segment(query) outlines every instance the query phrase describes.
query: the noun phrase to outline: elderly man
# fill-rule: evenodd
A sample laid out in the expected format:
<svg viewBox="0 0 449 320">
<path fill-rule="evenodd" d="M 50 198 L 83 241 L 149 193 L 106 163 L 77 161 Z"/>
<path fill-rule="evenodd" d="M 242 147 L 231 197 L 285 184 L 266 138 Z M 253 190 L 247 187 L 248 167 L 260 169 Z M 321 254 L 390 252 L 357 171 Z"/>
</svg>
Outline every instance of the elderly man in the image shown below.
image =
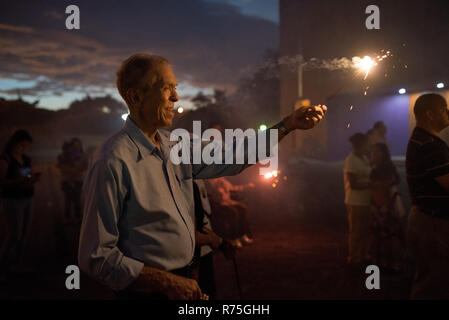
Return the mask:
<svg viewBox="0 0 449 320">
<path fill-rule="evenodd" d="M 449 147 L 437 135 L 449 125 L 449 118 L 446 101 L 442 96 L 434 94 L 427 94 L 422 96 L 417 100 L 414 108 L 417 124 L 409 142 L 406 161 L 407 173 L 407 178 L 413 206 L 409 219 L 408 234 L 410 246 L 416 258 L 416 268 L 415 279 L 413 287 L 412 298 L 417 299 L 449 299 L 449 293 L 449 159 Z"/>
<path fill-rule="evenodd" d="M 172 126 L 174 102 L 178 101 L 176 78 L 168 61 L 162 57 L 143 54 L 136 54 L 125 60 L 117 73 L 117 88 L 128 106 L 130 114 L 122 130 L 105 142 L 96 154 L 85 181 L 85 205 L 79 245 L 79 264 L 82 270 L 119 293 L 122 297 L 137 298 L 200 299 L 202 294 L 197 282 L 191 279 L 191 266 L 195 245 L 193 179 L 202 179 L 238 174 L 249 165 L 229 165 L 183 164 L 177 165 L 170 161 L 170 148 L 174 144 L 161 129 Z M 311 108 L 299 108 L 273 128 L 279 129 L 279 140 L 294 129 L 311 129 L 321 120 L 326 111 L 325 105 Z"/>
</svg>

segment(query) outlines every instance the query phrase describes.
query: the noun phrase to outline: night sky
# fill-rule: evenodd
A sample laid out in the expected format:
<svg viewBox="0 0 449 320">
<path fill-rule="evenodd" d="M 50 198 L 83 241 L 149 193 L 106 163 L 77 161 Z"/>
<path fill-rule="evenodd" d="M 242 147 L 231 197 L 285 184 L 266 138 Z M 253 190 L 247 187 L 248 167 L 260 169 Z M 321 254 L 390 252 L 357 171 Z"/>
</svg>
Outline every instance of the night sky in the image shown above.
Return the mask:
<svg viewBox="0 0 449 320">
<path fill-rule="evenodd" d="M 110 94 L 118 98 L 114 83 L 116 70 L 124 58 L 136 52 L 147 52 L 165 56 L 172 63 L 180 85 L 179 90 L 182 99 L 186 100 L 201 90 L 208 94 L 215 88 L 233 90 L 237 81 L 248 72 L 248 67 L 261 62 L 267 49 L 278 49 L 278 0 L 193 0 L 185 1 L 171 0 L 133 1 L 79 0 L 75 2 L 58 0 L 36 1 L 19 0 L 15 1 L 2 1 L 0 5 L 0 97 L 15 98 L 19 92 L 26 101 L 40 100 L 39 106 L 54 109 L 67 107 L 72 100 L 84 97 L 87 93 L 92 96 Z M 72 3 L 80 7 L 81 30 L 66 30 L 65 25 L 65 8 Z"/>
</svg>

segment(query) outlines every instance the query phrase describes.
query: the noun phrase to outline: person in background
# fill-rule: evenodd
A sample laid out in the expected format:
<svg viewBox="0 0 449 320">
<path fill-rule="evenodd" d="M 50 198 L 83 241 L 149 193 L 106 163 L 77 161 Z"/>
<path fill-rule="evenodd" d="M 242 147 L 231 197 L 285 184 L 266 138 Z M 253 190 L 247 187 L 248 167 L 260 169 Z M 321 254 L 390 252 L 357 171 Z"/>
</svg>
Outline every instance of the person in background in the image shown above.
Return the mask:
<svg viewBox="0 0 449 320">
<path fill-rule="evenodd" d="M 223 218 L 225 224 L 229 225 L 229 228 L 220 233 L 219 234 L 227 239 L 232 240 L 232 242 L 236 247 L 240 248 L 244 245 L 251 245 L 254 241 L 247 215 L 248 206 L 241 202 L 234 199 L 239 196 L 238 195 L 247 190 L 254 187 L 253 183 L 238 186 L 234 185 L 225 177 L 207 180 L 209 196 L 213 209 L 215 215 L 220 214 Z"/>
<path fill-rule="evenodd" d="M 73 222 L 77 223 L 80 221 L 82 209 L 81 208 L 81 192 L 83 181 L 83 173 L 87 170 L 88 160 L 83 151 L 82 144 L 78 138 L 74 138 L 69 142 L 63 143 L 62 152 L 58 157 L 58 161 L 57 166 L 60 170 L 61 174 L 61 186 L 64 193 L 65 202 L 64 219 L 66 223 Z M 72 216 L 72 209 L 73 208 L 74 213 Z"/>
<path fill-rule="evenodd" d="M 411 299 L 449 299 L 449 163 L 449 146 L 438 136 L 441 131 L 449 126 L 449 113 L 446 100 L 442 96 L 435 94 L 427 94 L 418 98 L 414 107 L 414 112 L 417 122 L 408 145 L 406 159 L 407 180 L 413 207 L 408 219 L 408 243 L 415 257 L 416 268 Z"/>
<path fill-rule="evenodd" d="M 387 128 L 385 124 L 381 121 L 379 121 L 375 123 L 373 128 L 367 132 L 367 133 L 369 140 L 370 146 L 380 143 L 386 144 L 388 147 L 388 143 L 386 137 L 387 132 Z"/>
<path fill-rule="evenodd" d="M 370 211 L 371 197 L 371 187 L 370 180 L 371 168 L 367 156 L 369 152 L 369 144 L 368 137 L 361 133 L 357 133 L 350 138 L 353 148 L 353 152 L 344 160 L 344 166 L 345 202 L 347 209 L 349 228 L 349 246 L 348 263 L 360 263 L 371 260 L 371 253 L 372 235 L 371 231 L 372 215 Z"/>
<path fill-rule="evenodd" d="M 5 239 L 0 251 L 0 272 L 4 278 L 8 272 L 9 267 L 15 264 L 17 265 L 16 270 L 24 269 L 23 264 L 24 250 L 32 213 L 32 206 L 34 191 L 34 184 L 39 181 L 40 173 L 33 172 L 32 168 L 31 159 L 25 153 L 28 148 L 33 141 L 31 135 L 26 130 L 17 130 L 11 137 L 7 143 L 0 158 L 0 189 L 2 209 L 6 222 L 6 234 Z"/>
<path fill-rule="evenodd" d="M 213 232 L 210 220 L 211 212 L 211 206 L 208 197 L 206 187 L 204 180 L 194 180 L 194 197 L 195 209 L 196 231 L 195 236 L 196 240 L 195 259 L 198 265 L 197 266 L 194 277 L 197 281 L 203 293 L 207 294 L 211 300 L 215 299 L 217 294 L 216 289 L 214 269 L 213 258 L 213 251 L 220 249 L 227 259 L 231 258 L 235 253 L 235 247 L 229 242 L 223 239 Z"/>
<path fill-rule="evenodd" d="M 373 244 L 374 248 L 374 262 L 383 267 L 399 271 L 403 268 L 405 252 L 405 239 L 402 228 L 401 221 L 401 213 L 398 209 L 397 202 L 402 201 L 396 187 L 400 182 L 400 178 L 397 172 L 396 168 L 391 159 L 387 145 L 383 143 L 379 143 L 371 146 L 371 159 L 372 169 L 370 177 L 372 188 L 372 202 L 371 207 L 373 215 L 374 221 L 373 227 L 375 240 Z"/>
</svg>

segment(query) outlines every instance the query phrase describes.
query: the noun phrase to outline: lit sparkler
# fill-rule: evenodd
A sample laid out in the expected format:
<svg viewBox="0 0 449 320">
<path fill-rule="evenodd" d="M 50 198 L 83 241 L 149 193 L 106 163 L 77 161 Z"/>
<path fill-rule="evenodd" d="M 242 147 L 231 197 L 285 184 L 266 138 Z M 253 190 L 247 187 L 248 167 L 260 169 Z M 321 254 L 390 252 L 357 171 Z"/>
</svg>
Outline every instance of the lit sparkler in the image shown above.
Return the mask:
<svg viewBox="0 0 449 320">
<path fill-rule="evenodd" d="M 378 66 L 381 63 L 386 59 L 393 56 L 393 55 L 390 51 L 382 50 L 380 54 L 374 57 L 366 56 L 364 58 L 356 57 L 358 56 L 352 58 L 352 67 L 357 70 L 357 71 L 351 80 L 352 82 L 359 74 L 364 73 L 364 80 L 366 80 L 374 67 Z M 328 96 L 327 99 L 328 102 L 337 96 L 348 84 L 345 84 L 333 94 Z M 366 89 L 364 95 L 367 95 L 367 91 Z"/>
<path fill-rule="evenodd" d="M 384 60 L 392 56 L 391 52 L 389 51 L 382 50 L 380 55 L 378 55 L 374 58 L 373 58 L 369 56 L 365 56 L 364 58 L 356 57 L 353 58 L 353 63 L 355 68 L 359 70 L 359 72 L 364 72 L 365 74 L 364 80 L 366 80 L 370 73 L 372 69 Z"/>
<path fill-rule="evenodd" d="M 365 75 L 364 80 L 366 80 L 372 68 L 378 65 L 378 63 L 370 57 L 366 55 L 363 59 L 356 57 L 352 60 L 354 60 L 354 67 L 360 70 L 360 72 L 365 72 Z M 377 60 L 381 61 L 382 58 L 378 56 Z"/>
<path fill-rule="evenodd" d="M 352 58 L 353 68 L 359 70 L 355 74 L 351 80 L 352 81 L 360 74 L 365 73 L 364 82 L 368 77 L 373 68 L 377 66 L 386 59 L 393 56 L 393 55 L 390 51 L 382 50 L 381 49 L 381 53 L 375 57 L 365 56 L 364 58 L 356 57 Z M 326 99 L 328 104 L 330 100 L 334 98 L 345 88 L 346 84 L 345 84 L 333 94 Z M 364 96 L 367 96 L 369 88 L 371 87 L 367 86 L 364 91 Z M 351 129 L 351 122 L 347 122 L 347 129 Z M 349 111 L 353 111 L 353 106 L 351 106 Z M 385 73 L 385 78 L 389 76 Z M 406 70 L 408 67 L 406 64 L 405 66 Z M 395 66 L 392 67 L 395 69 Z"/>
</svg>

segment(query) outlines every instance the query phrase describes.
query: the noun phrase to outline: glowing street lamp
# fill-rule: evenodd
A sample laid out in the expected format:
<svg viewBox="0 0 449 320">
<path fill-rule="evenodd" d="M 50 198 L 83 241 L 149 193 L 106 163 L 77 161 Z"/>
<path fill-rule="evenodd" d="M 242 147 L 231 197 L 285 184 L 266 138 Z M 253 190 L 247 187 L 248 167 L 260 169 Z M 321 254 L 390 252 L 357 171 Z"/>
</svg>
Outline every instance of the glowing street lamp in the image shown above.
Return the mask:
<svg viewBox="0 0 449 320">
<path fill-rule="evenodd" d="M 407 92 L 405 88 L 401 88 L 398 92 L 399 92 L 399 94 L 403 95 L 407 93 Z"/>
<path fill-rule="evenodd" d="M 445 84 L 443 83 L 438 83 L 437 86 L 438 89 L 442 89 L 445 88 Z"/>
<path fill-rule="evenodd" d="M 266 131 L 268 128 L 266 125 L 262 124 L 261 126 L 260 124 L 259 130 L 262 131 Z"/>
<path fill-rule="evenodd" d="M 184 108 L 182 107 L 178 107 L 177 111 L 180 115 L 181 114 L 184 112 Z"/>
</svg>

